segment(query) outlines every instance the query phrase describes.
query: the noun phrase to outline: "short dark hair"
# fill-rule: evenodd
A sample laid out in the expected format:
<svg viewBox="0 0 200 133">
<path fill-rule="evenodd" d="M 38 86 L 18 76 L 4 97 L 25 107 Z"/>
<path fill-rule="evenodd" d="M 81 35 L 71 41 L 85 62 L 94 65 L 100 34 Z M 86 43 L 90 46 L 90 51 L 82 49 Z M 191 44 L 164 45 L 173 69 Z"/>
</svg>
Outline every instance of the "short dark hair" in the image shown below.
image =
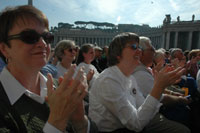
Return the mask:
<svg viewBox="0 0 200 133">
<path fill-rule="evenodd" d="M 22 6 L 10 7 L 5 8 L 4 10 L 0 12 L 0 43 L 2 43 L 2 42 L 10 47 L 10 45 L 7 40 L 8 38 L 8 34 L 12 29 L 17 22 L 18 20 L 22 20 L 25 24 L 26 22 L 26 20 L 33 18 L 35 19 L 43 25 L 49 30 L 49 23 L 47 17 L 38 9 L 33 6 L 25 5 Z M 0 55 L 4 60 L 5 62 L 5 58 L 2 53 Z"/>
<path fill-rule="evenodd" d="M 79 64 L 84 61 L 84 58 L 83 53 L 88 53 L 88 52 L 90 48 L 94 48 L 94 45 L 89 43 L 85 43 L 87 44 L 83 44 L 80 49 L 79 52 L 76 64 L 78 65 Z"/>
<path fill-rule="evenodd" d="M 127 43 L 135 42 L 139 43 L 139 36 L 137 34 L 129 32 L 124 32 L 126 33 L 121 33 L 115 36 L 111 42 L 109 46 L 108 57 L 108 64 L 109 66 L 113 66 L 119 63 L 119 61 L 117 57 L 120 56 L 121 56 L 122 52 L 122 51 L 125 47 Z"/>
</svg>

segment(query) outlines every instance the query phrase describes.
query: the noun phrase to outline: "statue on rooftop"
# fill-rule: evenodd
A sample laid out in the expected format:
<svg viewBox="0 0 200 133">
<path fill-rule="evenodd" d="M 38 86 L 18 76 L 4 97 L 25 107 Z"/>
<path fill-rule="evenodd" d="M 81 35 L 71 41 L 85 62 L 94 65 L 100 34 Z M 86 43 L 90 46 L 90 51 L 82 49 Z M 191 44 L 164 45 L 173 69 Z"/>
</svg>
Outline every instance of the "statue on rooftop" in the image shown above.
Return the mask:
<svg viewBox="0 0 200 133">
<path fill-rule="evenodd" d="M 192 16 L 192 21 L 194 21 L 195 17 L 194 13 Z"/>
<path fill-rule="evenodd" d="M 180 22 L 180 16 L 177 17 L 177 22 Z"/>
</svg>

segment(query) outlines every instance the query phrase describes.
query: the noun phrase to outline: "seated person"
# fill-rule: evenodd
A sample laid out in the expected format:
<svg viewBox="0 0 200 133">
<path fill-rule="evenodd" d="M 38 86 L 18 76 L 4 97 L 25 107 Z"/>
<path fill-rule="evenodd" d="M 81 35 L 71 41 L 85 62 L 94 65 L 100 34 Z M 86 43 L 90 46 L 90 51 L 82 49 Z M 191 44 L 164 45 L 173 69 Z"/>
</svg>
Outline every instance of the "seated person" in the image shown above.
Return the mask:
<svg viewBox="0 0 200 133">
<path fill-rule="evenodd" d="M 57 72 L 57 68 L 56 67 L 58 60 L 56 56 L 55 57 L 54 49 L 51 49 L 51 53 L 50 54 L 48 63 L 43 67 L 42 67 L 40 71 L 43 75 L 47 77 L 47 74 L 49 73 L 54 77 L 52 78 L 56 78 Z"/>
<path fill-rule="evenodd" d="M 200 49 L 195 49 L 191 50 L 188 54 L 188 58 L 189 60 L 187 62 L 187 66 L 186 64 L 187 70 L 187 74 L 195 79 L 196 79 L 197 73 L 199 69 L 200 65 L 199 67 L 200 63 Z"/>
<path fill-rule="evenodd" d="M 53 85 L 52 75 L 48 74 L 48 79 L 40 73 L 41 68 L 47 63 L 50 52 L 50 45 L 53 41 L 53 36 L 49 31 L 49 26 L 47 17 L 39 10 L 32 6 L 24 5 L 25 6 L 10 7 L 1 12 L 0 17 L 0 50 L 2 58 L 7 60 L 7 64 L 4 68 L 0 76 L 0 132 L 25 133 L 25 132 L 50 133 L 59 133 L 69 131 L 85 133 L 90 132 L 92 133 L 97 131 L 95 124 L 89 120 L 87 116 L 84 114 L 83 99 L 87 92 L 87 87 L 88 87 L 85 75 L 82 68 L 78 72 L 77 76 L 73 78 L 76 66 L 72 66 L 69 71 L 69 72 L 64 75 L 64 78 L 60 79 L 58 86 Z"/>
<path fill-rule="evenodd" d="M 155 50 L 152 44 L 151 45 L 151 40 L 147 37 L 140 37 L 139 45 L 142 49 L 141 52 L 142 52 L 140 57 L 141 65 L 137 66 L 133 74 L 137 82 L 137 84 L 145 99 L 152 90 L 154 83 L 154 77 L 153 73 L 156 69 L 156 71 L 160 71 L 163 69 L 165 62 L 164 52 L 161 50 Z M 190 102 L 185 98 L 180 96 L 184 96 L 183 95 L 179 93 L 171 91 L 169 92 L 172 94 L 167 94 L 165 93 L 169 91 L 165 88 L 164 95 L 163 93 L 161 103 L 163 103 L 162 110 L 162 114 L 164 115 L 171 120 L 174 120 L 180 122 L 189 126 L 189 120 L 190 122 L 189 115 L 189 110 L 186 105 Z M 163 112 L 163 107 L 169 109 L 165 112 Z M 154 62 L 154 66 L 152 71 L 151 67 Z M 166 113 L 169 114 L 171 115 L 166 115 Z M 172 96 L 176 94 L 177 96 Z"/>
<path fill-rule="evenodd" d="M 150 132 L 155 133 L 159 132 L 166 133 L 189 133 L 190 131 L 187 127 L 177 122 L 166 119 L 165 117 L 158 113 L 160 105 L 160 99 L 163 92 L 166 87 L 177 82 L 180 78 L 184 71 L 185 70 L 181 68 L 173 69 L 167 65 L 163 70 L 156 73 L 156 76 L 153 88 L 149 95 L 145 98 L 141 93 L 138 88 L 135 78 L 131 76 L 134 70 L 140 63 L 140 59 L 139 57 L 141 53 L 140 49 L 138 49 L 139 40 L 139 36 L 134 33 L 126 32 L 128 33 L 122 33 L 114 37 L 109 47 L 108 58 L 109 67 L 103 71 L 95 81 L 91 88 L 89 102 L 90 103 L 89 114 L 90 118 L 96 123 L 100 132 L 138 132 L 143 131 L 144 133 L 148 133 Z"/>
<path fill-rule="evenodd" d="M 98 47 L 100 46 L 96 46 L 94 47 L 95 51 L 95 57 L 93 61 L 92 60 L 91 64 L 94 65 L 98 72 L 101 73 L 102 71 L 102 69 L 100 67 L 100 62 L 99 62 L 101 58 L 102 54 L 102 48 Z"/>
<path fill-rule="evenodd" d="M 83 44 L 80 49 L 79 52 L 77 60 L 77 62 L 76 62 L 78 66 L 77 67 L 77 71 L 80 67 L 84 67 L 85 68 L 84 70 L 86 74 L 89 74 L 92 70 L 93 75 L 92 75 L 91 79 L 88 80 L 88 84 L 89 86 L 88 90 L 90 91 L 90 89 L 92 85 L 96 79 L 98 77 L 99 73 L 94 65 L 91 64 L 91 63 L 94 59 L 95 55 L 94 46 L 93 44 Z"/>
<path fill-rule="evenodd" d="M 195 100 L 197 96 L 196 97 L 197 88 L 197 84 L 195 78 L 191 77 L 187 75 L 188 66 L 186 64 L 186 58 L 183 54 L 182 50 L 178 48 L 173 48 L 171 52 L 171 57 L 170 61 L 172 66 L 176 68 L 178 67 L 182 67 L 186 68 L 186 71 L 182 77 L 180 82 L 176 84 L 182 88 L 187 88 L 187 90 L 188 90 L 186 94 L 189 95 L 187 94 L 191 95 L 192 99 Z M 197 59 L 192 59 L 195 60 Z"/>
<path fill-rule="evenodd" d="M 57 43 L 55 50 L 55 56 L 58 60 L 59 61 L 56 66 L 57 70 L 57 73 L 56 78 L 59 78 L 60 76 L 64 76 L 64 73 L 67 72 L 70 67 L 71 67 L 72 63 L 75 59 L 76 53 L 77 51 L 76 46 L 74 41 L 68 40 L 61 40 L 61 41 Z"/>
</svg>

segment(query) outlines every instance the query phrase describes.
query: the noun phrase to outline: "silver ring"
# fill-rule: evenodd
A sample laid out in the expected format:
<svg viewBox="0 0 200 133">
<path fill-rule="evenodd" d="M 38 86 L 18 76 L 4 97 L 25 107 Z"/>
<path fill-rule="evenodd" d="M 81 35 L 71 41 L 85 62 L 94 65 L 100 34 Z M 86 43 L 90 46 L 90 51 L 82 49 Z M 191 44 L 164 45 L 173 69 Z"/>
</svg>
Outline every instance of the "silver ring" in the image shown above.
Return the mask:
<svg viewBox="0 0 200 133">
<path fill-rule="evenodd" d="M 77 93 L 81 94 L 83 92 L 79 89 L 78 88 Z"/>
</svg>

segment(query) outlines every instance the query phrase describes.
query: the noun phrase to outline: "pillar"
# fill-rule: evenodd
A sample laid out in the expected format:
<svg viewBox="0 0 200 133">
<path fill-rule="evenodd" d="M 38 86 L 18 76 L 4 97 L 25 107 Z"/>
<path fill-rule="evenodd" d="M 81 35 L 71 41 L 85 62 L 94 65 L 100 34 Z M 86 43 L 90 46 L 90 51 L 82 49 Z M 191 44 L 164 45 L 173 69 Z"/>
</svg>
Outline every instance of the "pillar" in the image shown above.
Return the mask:
<svg viewBox="0 0 200 133">
<path fill-rule="evenodd" d="M 178 46 L 178 32 L 179 31 L 175 32 L 175 41 L 174 48 L 177 48 Z"/>
</svg>

